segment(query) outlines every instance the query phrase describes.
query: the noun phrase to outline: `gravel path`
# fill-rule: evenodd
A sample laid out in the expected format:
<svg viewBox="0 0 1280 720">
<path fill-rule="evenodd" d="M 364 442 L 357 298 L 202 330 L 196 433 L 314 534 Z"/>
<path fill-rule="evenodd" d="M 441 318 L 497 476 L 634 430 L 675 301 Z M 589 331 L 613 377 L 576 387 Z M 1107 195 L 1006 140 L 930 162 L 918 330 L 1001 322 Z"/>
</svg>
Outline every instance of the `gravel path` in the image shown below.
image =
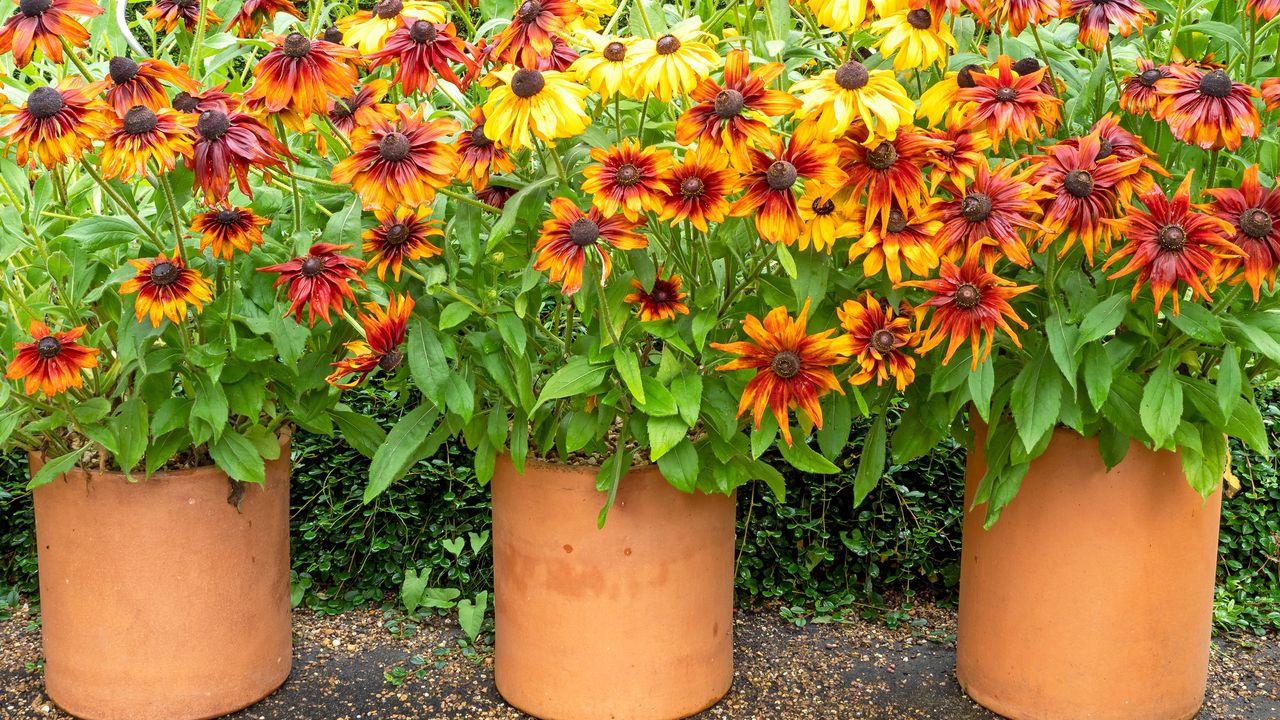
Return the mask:
<svg viewBox="0 0 1280 720">
<path fill-rule="evenodd" d="M 964 697 L 954 679 L 954 611 L 925 606 L 910 611 L 911 621 L 894 630 L 874 622 L 793 627 L 773 612 L 736 614 L 736 678 L 728 697 L 696 719 L 877 719 L 970 720 L 996 718 Z M 258 705 L 229 717 L 239 720 L 442 720 L 521 719 L 527 717 L 505 705 L 492 686 L 492 657 L 461 646 L 460 633 L 449 618 L 434 618 L 408 632 L 394 633 L 396 615 L 368 608 L 330 617 L 302 610 L 295 613 L 295 657 L 293 673 L 283 688 Z M 1251 649 L 1219 642 L 1214 654 L 1208 699 L 1199 720 L 1275 720 L 1280 717 L 1280 639 L 1271 637 Z M 30 615 L 22 611 L 0 625 L 0 716 L 5 720 L 66 719 L 43 695 L 39 666 L 39 628 Z"/>
</svg>

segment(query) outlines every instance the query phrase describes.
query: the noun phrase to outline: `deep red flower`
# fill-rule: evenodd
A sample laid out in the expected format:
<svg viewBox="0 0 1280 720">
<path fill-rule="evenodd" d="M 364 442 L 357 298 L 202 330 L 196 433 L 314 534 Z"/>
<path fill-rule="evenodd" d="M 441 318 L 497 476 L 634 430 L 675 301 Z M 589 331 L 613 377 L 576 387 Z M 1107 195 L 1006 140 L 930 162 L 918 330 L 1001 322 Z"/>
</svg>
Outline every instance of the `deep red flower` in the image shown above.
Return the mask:
<svg viewBox="0 0 1280 720">
<path fill-rule="evenodd" d="M 1081 43 L 1097 52 L 1103 51 L 1110 36 L 1110 25 L 1114 23 L 1118 34 L 1126 38 L 1135 30 L 1141 30 L 1144 24 L 1155 23 L 1155 15 L 1137 0 L 1070 0 L 1067 9 L 1067 14 L 1076 16 L 1079 24 L 1078 38 Z"/>
<path fill-rule="evenodd" d="M 284 37 L 268 36 L 276 45 L 254 66 L 255 83 L 245 95 L 246 102 L 261 102 L 265 109 L 273 113 L 289 110 L 300 116 L 327 112 L 330 94 L 341 97 L 357 85 L 357 75 L 354 64 L 359 55 L 356 49 L 318 39 L 309 39 L 296 31 Z"/>
<path fill-rule="evenodd" d="M 219 109 L 209 109 L 199 115 L 192 164 L 194 179 L 193 188 L 201 190 L 210 204 L 225 203 L 229 193 L 231 176 L 234 175 L 242 192 L 252 198 L 252 189 L 247 178 L 250 168 L 286 167 L 281 157 L 293 158 L 286 147 L 256 118 L 241 112 L 229 112 Z"/>
<path fill-rule="evenodd" d="M 284 317 L 292 315 L 299 325 L 304 306 L 308 309 L 310 326 L 314 326 L 317 315 L 331 325 L 330 311 L 343 312 L 345 300 L 356 302 L 350 283 L 365 287 L 365 281 L 358 275 L 365 270 L 365 262 L 339 253 L 352 248 L 349 244 L 340 245 L 317 243 L 312 245 L 307 255 L 280 264 L 259 268 L 258 272 L 271 272 L 280 274 L 273 286 L 288 285 L 288 297 L 291 304 Z"/>
<path fill-rule="evenodd" d="M 1031 179 L 1050 195 L 1041 202 L 1044 212 L 1041 252 L 1065 234 L 1065 240 L 1059 248 L 1058 256 L 1063 258 L 1078 240 L 1083 247 L 1089 264 L 1093 265 L 1095 249 L 1100 247 L 1109 253 L 1115 228 L 1104 221 L 1115 218 L 1120 199 L 1116 187 L 1143 161 L 1136 158 L 1122 163 L 1114 154 L 1100 158 L 1100 139 L 1095 131 L 1073 143 L 1059 143 L 1047 148 Z"/>
<path fill-rule="evenodd" d="M 15 355 L 7 368 L 5 377 L 10 380 L 21 379 L 24 383 L 24 394 L 32 395 L 39 391 L 48 397 L 57 395 L 72 387 L 79 388 L 83 386 L 82 370 L 98 368 L 98 350 L 80 345 L 77 341 L 87 329 L 83 325 L 66 332 L 53 333 L 45 323 L 33 320 L 28 328 L 33 341 L 29 343 L 15 343 Z"/>
<path fill-rule="evenodd" d="M 1280 190 L 1265 188 L 1259 183 L 1259 166 L 1255 164 L 1246 169 L 1243 175 L 1240 188 L 1217 188 L 1204 191 L 1215 199 L 1208 210 L 1233 227 L 1235 232 L 1227 238 L 1244 253 L 1244 257 L 1228 261 L 1227 271 L 1232 272 L 1239 267 L 1243 267 L 1243 276 L 1252 291 L 1254 302 L 1258 301 L 1261 288 L 1265 283 L 1270 291 L 1275 290 L 1277 271 L 1280 267 Z"/>
<path fill-rule="evenodd" d="M 394 82 L 399 83 L 406 94 L 415 92 L 430 93 L 436 85 L 436 75 L 464 90 L 467 86 L 453 71 L 452 64 L 457 64 L 469 69 L 472 61 L 467 55 L 465 42 L 458 37 L 453 23 L 434 24 L 423 20 L 404 18 L 404 25 L 395 31 L 382 49 L 368 56 L 372 68 L 396 64 Z"/>
<path fill-rule="evenodd" d="M 264 23 L 273 20 L 276 14 L 283 13 L 299 18 L 304 18 L 303 13 L 297 8 L 292 0 L 243 0 L 238 11 L 232 17 L 230 25 L 235 27 L 238 37 L 252 37 L 258 34 Z"/>
</svg>

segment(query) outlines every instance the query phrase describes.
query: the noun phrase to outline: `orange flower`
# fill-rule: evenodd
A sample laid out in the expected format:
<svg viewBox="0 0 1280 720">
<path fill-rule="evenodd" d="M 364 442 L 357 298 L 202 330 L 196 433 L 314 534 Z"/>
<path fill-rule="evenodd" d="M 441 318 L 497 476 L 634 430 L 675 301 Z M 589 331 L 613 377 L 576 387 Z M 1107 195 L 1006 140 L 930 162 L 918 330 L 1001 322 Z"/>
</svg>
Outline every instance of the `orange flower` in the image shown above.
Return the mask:
<svg viewBox="0 0 1280 720">
<path fill-rule="evenodd" d="M 330 94 L 341 97 L 357 85 L 357 74 L 353 63 L 360 57 L 355 49 L 321 40 L 312 40 L 294 31 L 285 37 L 267 35 L 276 45 L 254 67 L 255 83 L 245 95 L 246 102 L 261 103 L 269 112 L 278 113 L 287 110 L 304 117 L 314 113 L 327 113 Z"/>
<path fill-rule="evenodd" d="M 270 224 L 270 220 L 256 215 L 250 209 L 244 208 L 226 207 L 199 214 L 193 218 L 190 230 L 201 235 L 200 246 L 202 250 L 211 247 L 214 256 L 231 261 L 236 250 L 245 253 L 251 252 L 252 247 L 263 243 L 262 229 Z"/>
<path fill-rule="evenodd" d="M 1119 117 L 1109 113 L 1102 116 L 1090 129 L 1090 133 L 1097 133 L 1099 140 L 1099 161 L 1112 157 L 1122 163 L 1127 163 L 1132 160 L 1139 159 L 1139 163 L 1135 165 L 1125 165 L 1126 169 L 1116 186 L 1120 199 L 1126 202 L 1135 192 L 1145 192 L 1154 185 L 1153 173 L 1168 177 L 1169 173 L 1154 159 L 1154 152 L 1143 144 L 1140 139 L 1119 125 Z M 1067 146 L 1077 143 L 1077 138 L 1069 138 L 1061 142 Z"/>
<path fill-rule="evenodd" d="M 1246 169 L 1243 175 L 1240 188 L 1221 188 L 1204 190 L 1215 199 L 1209 210 L 1218 218 L 1230 224 L 1236 230 L 1228 239 L 1244 253 L 1244 258 L 1229 261 L 1229 273 L 1241 265 L 1244 270 L 1243 275 L 1252 291 L 1255 303 L 1259 300 L 1260 288 L 1265 281 L 1270 291 L 1275 289 L 1277 271 L 1280 267 L 1280 190 L 1263 188 L 1259 182 L 1259 167 L 1255 164 Z"/>
<path fill-rule="evenodd" d="M 161 82 L 167 82 L 188 93 L 198 92 L 199 86 L 188 74 L 185 65 L 176 67 L 160 60 L 146 59 L 139 63 L 127 57 L 115 56 L 109 62 L 109 87 L 106 92 L 107 101 L 117 113 L 122 114 L 139 105 L 158 111 L 169 107 L 169 96 Z"/>
<path fill-rule="evenodd" d="M 175 168 L 178 157 L 190 157 L 193 150 L 194 130 L 197 120 L 192 116 L 164 108 L 157 111 L 142 105 L 136 105 L 117 119 L 103 140 L 102 159 L 102 173 L 105 177 L 126 180 L 147 175 L 149 162 L 154 161 L 158 172 L 167 172 Z"/>
<path fill-rule="evenodd" d="M 418 260 L 440 255 L 443 250 L 431 242 L 430 237 L 444 237 L 437 221 L 428 219 L 432 207 L 423 204 L 415 209 L 387 210 L 378 210 L 374 213 L 381 224 L 362 233 L 363 242 L 362 249 L 367 256 L 369 265 L 376 266 L 379 279 L 384 281 L 386 269 L 390 266 L 395 280 L 399 281 L 402 265 L 405 260 Z"/>
<path fill-rule="evenodd" d="M 769 154 L 753 149 L 748 150 L 752 170 L 745 176 L 746 192 L 732 205 L 731 214 L 736 217 L 754 216 L 755 227 L 762 238 L 771 243 L 793 244 L 801 233 L 802 225 L 795 194 L 799 183 L 815 182 L 822 186 L 835 187 L 845 180 L 844 175 L 836 166 L 836 149 L 833 145 L 815 142 L 812 127 L 802 126 L 796 129 L 789 142 L 775 136 L 769 139 Z"/>
<path fill-rule="evenodd" d="M 1232 224 L 1217 217 L 1192 211 L 1189 197 L 1191 176 L 1189 172 L 1170 200 L 1158 186 L 1141 197 L 1145 211 L 1128 204 L 1118 219 L 1109 221 L 1127 240 L 1126 244 L 1106 261 L 1104 269 L 1126 258 L 1128 263 L 1111 275 L 1110 280 L 1138 271 L 1131 297 L 1135 300 L 1143 285 L 1150 284 L 1157 314 L 1166 295 L 1171 295 L 1174 315 L 1179 314 L 1180 282 L 1191 288 L 1195 296 L 1206 299 L 1216 282 L 1212 272 L 1216 263 L 1230 262 L 1245 256 L 1243 252 L 1228 240 L 1234 230 Z"/>
<path fill-rule="evenodd" d="M 365 307 L 371 314 L 358 313 L 358 319 L 365 332 L 366 340 L 349 342 L 343 345 L 356 356 L 331 364 L 337 369 L 325 379 L 330 384 L 341 389 L 350 389 L 359 385 L 378 368 L 389 374 L 402 363 L 404 355 L 399 347 L 405 342 L 407 323 L 415 304 L 410 296 L 391 293 L 385 310 L 376 303 L 366 303 Z M 358 376 L 354 379 L 343 383 L 343 379 L 353 375 Z"/>
<path fill-rule="evenodd" d="M 359 126 L 366 126 L 372 123 L 374 118 L 395 119 L 395 106 L 381 102 L 389 90 L 389 82 L 380 78 L 371 78 L 351 95 L 332 99 L 329 103 L 328 117 L 331 123 L 340 131 L 349 135 Z"/>
<path fill-rule="evenodd" d="M 670 188 L 663 178 L 669 172 L 672 160 L 669 152 L 642 147 L 636 140 L 624 140 L 621 145 L 606 149 L 592 148 L 589 155 L 596 162 L 584 170 L 583 192 L 591 194 L 593 205 L 605 216 L 614 215 L 620 210 L 629 221 L 638 222 L 641 212 L 661 210 L 661 195 L 670 193 Z"/>
<path fill-rule="evenodd" d="M 71 14 L 93 17 L 103 13 L 103 8 L 90 0 L 14 0 L 19 9 L 0 26 L 0 54 L 12 53 L 17 67 L 22 68 L 29 64 L 37 47 L 53 63 L 62 64 L 64 59 L 62 42 L 64 38 L 73 48 L 85 48 L 89 39 L 89 33 Z"/>
<path fill-rule="evenodd" d="M 326 243 L 317 243 L 312 245 L 307 255 L 280 264 L 259 268 L 258 272 L 272 272 L 281 275 L 275 280 L 274 287 L 288 284 L 288 297 L 292 304 L 282 317 L 294 316 L 295 322 L 300 324 L 303 307 L 308 307 L 309 325 L 314 326 L 317 314 L 327 323 L 331 324 L 330 311 L 343 312 L 344 300 L 356 301 L 349 283 L 354 282 L 364 288 L 366 283 L 357 275 L 367 267 L 364 261 L 344 255 L 340 253 L 351 248 L 350 244 L 338 245 Z"/>
<path fill-rule="evenodd" d="M 1141 30 L 1143 25 L 1155 22 L 1155 15 L 1137 0 L 1070 0 L 1065 13 L 1069 16 L 1073 15 L 1077 17 L 1079 24 L 1078 38 L 1081 43 L 1097 52 L 1103 51 L 1110 36 L 1110 24 L 1115 22 L 1118 34 L 1126 38 L 1135 30 Z"/>
<path fill-rule="evenodd" d="M 138 271 L 135 277 L 121 284 L 119 291 L 121 295 L 138 294 L 135 303 L 135 317 L 140 322 L 147 315 L 153 327 L 159 327 L 165 317 L 176 324 L 184 321 L 189 303 L 197 313 L 212 299 L 212 290 L 208 282 L 196 270 L 188 268 L 183 258 L 176 252 L 171 259 L 162 252 L 154 259 L 140 259 L 128 261 Z"/>
<path fill-rule="evenodd" d="M 583 12 L 578 3 L 571 0 L 524 0 L 516 9 L 512 22 L 503 30 L 494 43 L 491 53 L 502 62 L 516 65 L 521 68 L 536 69 L 539 59 L 550 57 L 553 51 L 553 36 L 566 32 L 568 23 L 578 18 Z"/>
<path fill-rule="evenodd" d="M 97 368 L 99 351 L 76 343 L 86 329 L 83 325 L 66 332 L 53 333 L 44 322 L 32 321 L 29 327 L 32 343 L 15 343 L 15 356 L 8 366 L 5 377 L 10 380 L 23 379 L 25 395 L 34 395 L 38 389 L 48 398 L 57 395 L 72 387 L 79 388 L 83 386 L 82 370 Z"/>
<path fill-rule="evenodd" d="M 943 131 L 927 133 L 932 138 L 949 144 L 949 148 L 939 148 L 931 153 L 930 180 L 929 193 L 934 193 L 944 179 L 949 179 L 953 186 L 964 186 L 973 180 L 979 167 L 988 165 L 986 151 L 992 146 L 989 136 L 980 132 L 957 129 L 947 129 Z"/>
<path fill-rule="evenodd" d="M 331 177 L 334 182 L 352 186 L 359 194 L 366 209 L 390 208 L 399 205 L 415 206 L 428 204 L 434 200 L 437 188 L 449 186 L 456 172 L 458 160 L 457 150 L 442 138 L 460 131 L 460 124 L 450 118 L 439 118 L 423 122 L 424 106 L 412 113 L 406 104 L 398 107 L 398 119 L 391 121 L 381 117 L 372 118 L 369 126 L 356 128 L 350 137 L 354 152 L 333 167 Z"/>
<path fill-rule="evenodd" d="M 1246 0 L 1245 4 L 1246 10 L 1262 23 L 1268 22 L 1280 14 L 1280 0 Z"/>
<path fill-rule="evenodd" d="M 993 19 L 993 25 L 997 26 L 1003 21 L 1007 22 L 1009 33 L 1013 38 L 1019 36 L 1027 26 L 1046 25 L 1050 20 L 1062 17 L 1063 7 L 1061 0 L 1004 0 L 1004 2 L 995 4 L 996 15 Z"/>
<path fill-rule="evenodd" d="M 768 146 L 771 142 L 770 123 L 768 118 L 786 115 L 800 107 L 800 101 L 786 92 L 769 89 L 769 84 L 783 72 L 781 63 L 769 63 L 749 72 L 748 51 L 733 50 L 726 56 L 723 86 L 708 78 L 703 78 L 690 94 L 695 103 L 677 118 L 675 130 L 677 143 L 688 146 L 696 142 L 719 152 L 727 152 L 734 166 L 744 170 L 750 167 L 749 148 Z"/>
<path fill-rule="evenodd" d="M 1263 80 L 1261 84 L 1261 96 L 1265 104 L 1266 110 L 1271 111 L 1280 108 L 1280 77 L 1270 77 Z"/>
<path fill-rule="evenodd" d="M 996 66 L 986 72 L 970 72 L 974 87 L 958 89 L 954 97 L 954 103 L 974 103 L 962 125 L 964 129 L 984 128 L 996 149 L 1005 137 L 1013 141 L 1038 139 L 1042 134 L 1041 123 L 1051 127 L 1056 125 L 1060 99 L 1040 89 L 1046 69 L 1042 68 L 1025 75 L 1014 73 L 1012 58 L 1002 55 L 998 60 Z"/>
<path fill-rule="evenodd" d="M 895 207 L 890 210 L 889 222 L 883 227 L 878 223 L 864 224 L 860 212 L 854 215 L 854 222 L 862 227 L 862 238 L 850 246 L 848 257 L 851 262 L 862 256 L 864 277 L 871 278 L 877 276 L 885 268 L 891 282 L 898 283 L 903 278 L 901 265 L 905 263 L 910 272 L 917 276 L 924 277 L 940 263 L 934 244 L 934 239 L 942 225 L 931 207 L 920 210 L 905 210 Z"/>
<path fill-rule="evenodd" d="M 297 18 L 304 18 L 303 13 L 297 8 L 292 0 L 244 0 L 236 13 L 231 19 L 230 26 L 235 26 L 238 37 L 252 37 L 258 34 L 265 22 L 272 21 L 277 14 L 284 13 Z"/>
<path fill-rule="evenodd" d="M 225 106 L 215 105 L 215 107 L 201 112 L 196 123 L 197 135 L 192 154 L 193 188 L 204 192 L 207 203 L 226 203 L 229 194 L 231 177 L 233 173 L 242 192 L 252 198 L 252 189 L 248 181 L 248 171 L 252 168 L 286 167 L 280 157 L 293 158 L 287 148 L 256 118 L 241 112 L 227 112 Z"/>
<path fill-rule="evenodd" d="M 877 222 L 887 229 L 891 208 L 896 207 L 917 211 L 923 209 L 931 200 L 925 185 L 922 168 L 937 153 L 949 151 L 951 147 L 948 142 L 929 135 L 901 128 L 894 139 L 881 139 L 871 148 L 865 143 L 869 135 L 864 125 L 857 123 L 837 142 L 841 158 L 841 168 L 847 176 L 841 195 L 851 192 L 853 201 L 862 203 L 866 208 L 865 224 L 869 226 Z"/>
<path fill-rule="evenodd" d="M 755 342 L 711 343 L 712 347 L 740 357 L 720 365 L 717 370 L 755 369 L 756 375 L 747 383 L 740 400 L 738 417 L 751 407 L 755 426 L 758 430 L 766 408 L 772 410 L 786 444 L 793 445 L 788 413 L 793 407 L 802 412 L 816 428 L 824 426 L 819 399 L 831 391 L 844 392 L 831 368 L 846 363 L 852 351 L 850 339 L 846 337 L 831 338 L 833 329 L 810 335 L 806 332 L 810 304 L 807 299 L 797 319 L 791 319 L 785 307 L 778 307 L 769 312 L 762 322 L 750 313 L 743 322 L 743 331 Z"/>
<path fill-rule="evenodd" d="M 458 181 L 470 181 L 474 189 L 483 190 L 487 185 L 491 174 L 497 172 L 509 173 L 514 171 L 514 166 L 507 152 L 486 136 L 484 130 L 486 119 L 481 106 L 477 104 L 469 113 L 475 126 L 468 132 L 460 133 L 455 143 L 459 158 L 457 177 Z"/>
<path fill-rule="evenodd" d="M 946 365 L 966 339 L 970 341 L 973 369 L 989 356 L 996 328 L 1003 330 L 1017 346 L 1022 346 L 1006 318 L 1026 329 L 1028 325 L 1018 317 L 1008 300 L 1031 290 L 1036 286 L 1016 286 L 1012 281 L 1004 280 L 983 267 L 981 245 L 974 245 L 966 255 L 962 266 L 946 261 L 942 262 L 938 279 L 901 282 L 897 287 L 916 287 L 930 291 L 934 295 L 921 306 L 933 308 L 929 324 L 924 331 L 920 352 L 924 354 L 949 339 L 947 350 L 941 364 Z M 985 334 L 985 347 L 981 343 Z"/>
<path fill-rule="evenodd" d="M 1041 252 L 1065 233 L 1065 239 L 1057 255 L 1063 258 L 1078 240 L 1083 247 L 1089 264 L 1093 264 L 1095 248 L 1100 246 L 1109 253 L 1115 228 L 1104 221 L 1115 218 L 1119 202 L 1116 185 L 1142 163 L 1140 158 L 1121 163 L 1114 154 L 1100 160 L 1100 139 L 1095 131 L 1071 144 L 1061 143 L 1048 147 L 1032 177 L 1038 186 L 1049 193 L 1042 205 L 1044 210 Z"/>
<path fill-rule="evenodd" d="M 1038 201 L 1048 196 L 1028 182 L 1035 170 L 1034 166 L 1018 171 L 1018 163 L 1003 163 L 990 170 L 984 164 L 979 166 L 976 178 L 968 186 L 945 185 L 952 199 L 935 201 L 934 209 L 943 224 L 935 239 L 936 248 L 941 256 L 953 262 L 966 255 L 970 248 L 982 246 L 984 258 L 989 265 L 1002 256 L 1023 267 L 1029 267 L 1032 261 L 1018 230 L 1041 232 L 1042 226 L 1033 219 L 1041 213 Z M 995 243 L 985 243 L 989 238 Z"/>
<path fill-rule="evenodd" d="M 80 158 L 107 129 L 110 123 L 104 103 L 93 98 L 102 90 L 104 83 L 95 83 L 85 86 L 77 77 L 67 76 L 56 87 L 40 86 L 31 91 L 23 107 L 16 110 L 15 116 L 0 129 L 0 137 L 7 138 L 6 148 L 16 145 L 16 160 L 19 165 L 34 166 L 37 159 L 47 168 Z"/>
<path fill-rule="evenodd" d="M 705 233 L 709 231 L 708 222 L 722 223 L 730 208 L 727 197 L 737 191 L 739 184 L 738 172 L 728 167 L 728 158 L 708 145 L 701 145 L 696 149 L 685 154 L 681 163 L 672 166 L 666 178 L 667 191 L 660 191 L 659 219 L 674 225 L 688 219 L 696 228 Z"/>
<path fill-rule="evenodd" d="M 164 35 L 174 32 L 180 20 L 188 32 L 192 32 L 196 29 L 203 6 L 201 0 L 156 0 L 144 14 L 144 18 L 152 21 L 156 35 Z M 204 8 L 204 13 L 206 28 L 221 25 L 222 19 L 210 10 Z"/>
<path fill-rule="evenodd" d="M 1128 113 L 1139 116 L 1155 113 L 1159 104 L 1160 96 L 1156 86 L 1157 81 L 1171 76 L 1165 66 L 1157 66 L 1149 60 L 1138 58 L 1137 63 L 1137 72 L 1125 78 L 1119 100 L 1120 107 Z"/>
<path fill-rule="evenodd" d="M 688 295 L 681 291 L 682 279 L 677 275 L 673 274 L 667 278 L 662 278 L 662 268 L 659 266 L 652 288 L 647 291 L 638 279 L 632 279 L 631 284 L 635 291 L 624 298 L 624 302 L 636 304 L 636 311 L 640 321 L 675 320 L 678 314 L 689 315 L 689 309 L 683 301 Z"/>
<path fill-rule="evenodd" d="M 848 334 L 852 354 L 860 369 L 848 381 L 855 386 L 865 384 L 874 378 L 880 386 L 892 376 L 900 393 L 915 379 L 915 359 L 907 354 L 907 350 L 917 347 L 920 343 L 920 333 L 912 330 L 912 312 L 905 303 L 901 314 L 897 314 L 891 304 L 886 303 L 883 307 L 868 290 L 861 301 L 848 299 L 837 312 L 843 327 Z"/>
<path fill-rule="evenodd" d="M 634 231 L 637 225 L 622 216 L 605 217 L 594 207 L 584 214 L 569 198 L 557 197 L 551 201 L 550 207 L 553 217 L 543 223 L 540 236 L 534 248 L 536 255 L 534 270 L 548 272 L 551 281 L 561 283 L 563 292 L 566 296 L 574 294 L 581 288 L 584 266 L 588 251 L 595 254 L 601 265 L 601 286 L 605 283 L 611 271 L 611 260 L 599 241 L 623 250 L 647 248 L 647 238 Z"/>
<path fill-rule="evenodd" d="M 472 61 L 466 54 L 466 43 L 457 37 L 455 26 L 451 23 L 434 24 L 427 21 L 405 18 L 403 26 L 393 33 L 382 50 L 367 56 L 373 68 L 396 63 L 394 82 L 399 83 L 406 94 L 415 92 L 430 93 L 436 85 L 436 75 L 464 90 L 467 86 L 452 70 L 451 63 L 459 64 L 469 69 Z"/>
<path fill-rule="evenodd" d="M 1260 95 L 1258 89 L 1232 80 L 1223 69 L 1216 69 L 1205 72 L 1183 64 L 1173 64 L 1167 67 L 1170 76 L 1157 81 L 1156 88 L 1162 97 L 1156 112 L 1159 117 L 1167 121 L 1175 137 L 1181 141 L 1208 149 L 1238 150 L 1244 137 L 1257 138 L 1261 128 L 1260 116 L 1251 99 Z"/>
</svg>

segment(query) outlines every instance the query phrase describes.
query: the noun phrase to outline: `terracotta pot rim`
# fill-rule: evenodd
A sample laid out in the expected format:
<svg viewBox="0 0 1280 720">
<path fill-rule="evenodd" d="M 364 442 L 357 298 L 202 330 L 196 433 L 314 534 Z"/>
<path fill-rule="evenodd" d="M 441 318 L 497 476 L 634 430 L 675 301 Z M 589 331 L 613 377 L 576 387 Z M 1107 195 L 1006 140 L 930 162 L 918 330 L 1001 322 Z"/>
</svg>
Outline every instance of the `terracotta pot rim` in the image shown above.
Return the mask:
<svg viewBox="0 0 1280 720">
<path fill-rule="evenodd" d="M 169 480 L 189 479 L 189 476 L 202 475 L 212 471 L 226 475 L 217 465 L 210 464 L 174 470 L 163 470 L 144 477 L 144 481 L 150 481 L 158 479 Z M 111 470 L 103 471 L 75 466 L 62 476 L 78 475 L 104 481 L 115 480 L 127 481 L 132 483 L 137 482 L 129 480 L 123 472 Z M 288 448 L 291 442 L 292 433 L 290 429 L 284 428 L 277 435 L 278 440 L 282 453 Z M 27 453 L 30 458 L 38 458 L 42 464 L 48 460 L 47 455 L 41 451 Z"/>
<path fill-rule="evenodd" d="M 526 468 L 531 466 L 540 468 L 555 469 L 562 471 L 583 474 L 589 473 L 593 475 L 599 472 L 602 466 L 595 464 L 572 464 L 554 460 L 548 460 L 529 455 L 524 462 Z M 654 462 L 641 465 L 632 465 L 625 473 L 649 472 L 648 471 L 660 472 L 658 465 Z M 498 453 L 498 457 L 514 464 L 510 452 Z"/>
</svg>

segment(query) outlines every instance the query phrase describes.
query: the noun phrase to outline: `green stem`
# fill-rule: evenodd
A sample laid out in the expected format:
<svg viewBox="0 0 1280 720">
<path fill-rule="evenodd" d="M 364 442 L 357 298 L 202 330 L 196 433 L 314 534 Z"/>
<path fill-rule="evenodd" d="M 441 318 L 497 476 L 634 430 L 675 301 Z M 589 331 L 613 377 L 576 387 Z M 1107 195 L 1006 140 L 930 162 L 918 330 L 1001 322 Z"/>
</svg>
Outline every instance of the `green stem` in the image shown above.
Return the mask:
<svg viewBox="0 0 1280 720">
<path fill-rule="evenodd" d="M 92 166 L 82 159 L 79 164 L 94 180 L 109 198 L 138 225 L 140 231 L 150 239 L 157 248 L 164 249 L 165 245 L 142 219 L 128 202 L 114 190 Z"/>
<path fill-rule="evenodd" d="M 641 0 L 634 0 L 633 9 L 639 12 L 644 27 L 646 32 L 646 37 L 653 38 L 654 34 L 650 21 L 644 8 Z"/>
<path fill-rule="evenodd" d="M 606 328 L 613 345 L 619 345 L 619 338 L 613 326 L 612 317 L 606 302 L 604 286 L 596 286 L 595 293 L 598 299 L 598 304 L 601 322 Z"/>
<path fill-rule="evenodd" d="M 457 11 L 457 15 L 461 18 L 468 31 L 468 37 L 473 38 L 476 34 L 476 28 L 470 16 L 469 10 L 461 3 L 457 0 L 450 0 Z"/>
<path fill-rule="evenodd" d="M 201 0 L 197 5 L 198 16 L 196 29 L 191 48 L 189 62 L 189 71 L 192 78 L 199 82 L 203 68 L 203 55 L 202 50 L 207 23 L 205 3 L 212 0 Z"/>
<path fill-rule="evenodd" d="M 168 206 L 175 236 L 175 252 L 178 257 L 184 256 L 182 247 L 183 229 L 179 216 L 175 197 L 168 176 L 164 175 L 163 180 L 158 180 L 156 176 L 150 176 L 149 179 L 153 186 L 163 191 Z"/>
<path fill-rule="evenodd" d="M 292 223 L 294 236 L 301 231 L 301 196 L 298 188 L 297 181 L 299 176 L 296 173 L 296 165 L 293 161 L 289 161 L 289 171 L 290 185 L 292 196 L 292 208 L 293 216 Z M 276 116 L 275 121 L 278 137 L 283 138 L 288 138 L 283 123 L 279 116 Z M 314 13 L 314 6 L 312 10 Z"/>
<path fill-rule="evenodd" d="M 492 213 L 501 214 L 504 210 L 474 198 L 469 197 L 445 188 L 440 188 L 436 191 L 445 196 L 474 206 Z"/>
<path fill-rule="evenodd" d="M 569 184 L 567 175 L 565 169 L 554 144 L 549 143 L 547 149 L 556 168 L 559 177 L 566 186 Z"/>
<path fill-rule="evenodd" d="M 1105 44 L 1109 72 L 1116 90 L 1118 100 L 1121 94 L 1121 86 L 1116 71 L 1112 51 L 1110 37 Z"/>
<path fill-rule="evenodd" d="M 75 48 L 71 45 L 65 36 L 59 34 L 59 39 L 63 47 L 65 53 L 70 59 L 87 82 L 94 82 L 93 76 L 87 67 L 75 52 Z"/>
<path fill-rule="evenodd" d="M 1175 10 L 1174 19 L 1174 23 L 1170 40 L 1170 44 L 1164 64 L 1168 64 L 1172 62 L 1183 20 L 1186 0 L 1178 0 Z"/>
<path fill-rule="evenodd" d="M 1210 165 L 1207 178 L 1206 188 L 1213 188 L 1217 172 L 1219 157 L 1219 150 L 1216 149 L 1210 152 Z"/>
</svg>

